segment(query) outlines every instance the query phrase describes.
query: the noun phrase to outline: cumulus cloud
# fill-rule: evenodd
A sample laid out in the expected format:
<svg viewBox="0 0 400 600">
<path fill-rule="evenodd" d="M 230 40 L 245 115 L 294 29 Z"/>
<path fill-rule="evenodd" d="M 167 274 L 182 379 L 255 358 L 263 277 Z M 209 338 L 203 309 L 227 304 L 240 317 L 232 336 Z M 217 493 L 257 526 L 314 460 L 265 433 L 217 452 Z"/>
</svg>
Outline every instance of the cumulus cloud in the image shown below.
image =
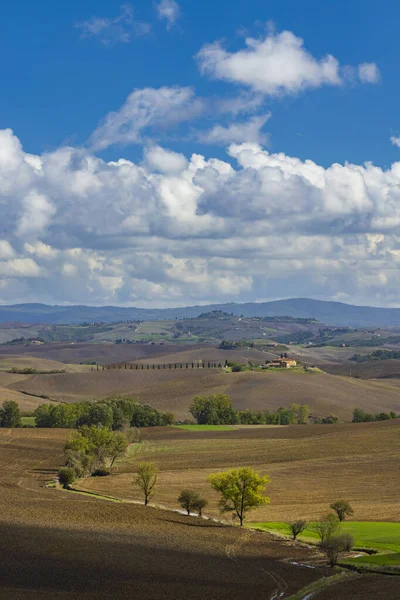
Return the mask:
<svg viewBox="0 0 400 600">
<path fill-rule="evenodd" d="M 219 125 L 214 126 L 211 130 L 198 133 L 198 140 L 204 143 L 227 145 L 226 144 L 247 142 L 254 143 L 261 143 L 265 144 L 268 140 L 268 135 L 261 130 L 269 119 L 272 113 L 260 116 L 255 116 L 247 121 L 232 123 L 226 127 Z"/>
<path fill-rule="evenodd" d="M 398 302 L 398 284 L 395 276 L 400 265 L 400 161 L 385 170 L 372 164 L 334 164 L 326 168 L 312 161 L 266 151 L 257 143 L 236 143 L 229 146 L 227 161 L 198 154 L 187 156 L 153 144 L 145 150 L 143 160 L 137 163 L 123 158 L 108 162 L 95 156 L 91 151 L 69 147 L 35 156 L 26 154 L 19 140 L 10 130 L 0 131 L 0 221 L 3 225 L 0 246 L 1 302 L 24 300 L 55 302 L 135 304 L 143 306 L 164 306 L 227 300 L 248 300 L 295 296 L 338 297 L 354 301 L 387 304 Z"/>
<path fill-rule="evenodd" d="M 92 17 L 86 21 L 77 24 L 74 26 L 81 30 L 81 38 L 97 37 L 103 45 L 113 45 L 117 43 L 128 43 L 135 37 L 143 36 L 149 33 L 151 29 L 151 25 L 147 23 L 138 21 L 134 17 L 133 7 L 129 4 L 121 5 L 120 14 L 112 18 L 96 17 Z"/>
<path fill-rule="evenodd" d="M 194 90 L 188 87 L 163 87 L 158 89 L 150 88 L 135 90 L 129 95 L 125 103 L 118 111 L 109 113 L 91 136 L 90 142 L 94 150 L 103 149 L 113 144 L 129 144 L 142 143 L 145 137 L 157 129 L 158 133 L 182 122 L 191 120 L 204 111 L 204 105 L 201 99 L 196 98 Z"/>
<path fill-rule="evenodd" d="M 167 25 L 167 29 L 171 29 L 172 27 L 180 17 L 181 11 L 180 7 L 175 0 L 161 0 L 157 6 L 157 10 L 158 18 L 166 21 Z"/>
<path fill-rule="evenodd" d="M 246 38 L 246 48 L 233 52 L 227 51 L 220 42 L 205 45 L 198 53 L 197 58 L 201 72 L 214 78 L 244 85 L 256 92 L 271 96 L 276 96 L 300 92 L 308 88 L 315 88 L 325 85 L 337 86 L 342 84 L 344 80 L 338 60 L 329 54 L 319 59 L 314 57 L 304 46 L 304 41 L 289 31 L 278 33 L 271 30 L 264 39 Z M 358 66 L 358 75 L 361 82 L 368 83 L 376 83 L 379 77 L 378 67 L 373 63 L 364 63 Z"/>
</svg>

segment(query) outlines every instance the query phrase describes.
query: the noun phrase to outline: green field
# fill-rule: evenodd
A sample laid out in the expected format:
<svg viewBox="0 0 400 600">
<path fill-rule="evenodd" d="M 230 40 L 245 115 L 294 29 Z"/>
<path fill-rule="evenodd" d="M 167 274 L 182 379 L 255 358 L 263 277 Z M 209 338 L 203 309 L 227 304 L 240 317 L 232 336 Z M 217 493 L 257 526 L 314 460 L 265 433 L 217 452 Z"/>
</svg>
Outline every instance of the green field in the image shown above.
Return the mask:
<svg viewBox="0 0 400 600">
<path fill-rule="evenodd" d="M 374 522 L 356 522 L 344 521 L 341 526 L 340 533 L 350 533 L 354 537 L 355 543 L 355 548 L 369 548 L 384 552 L 400 553 L 400 523 Z M 290 535 L 289 529 L 286 523 L 282 522 L 269 522 L 265 523 L 247 523 L 247 526 L 267 531 L 276 532 L 282 535 Z M 299 535 L 298 539 L 305 541 L 316 541 L 319 539 L 317 534 L 313 529 L 313 524 L 311 523 L 304 533 Z M 372 559 L 380 559 L 376 556 L 368 556 L 366 557 L 360 557 L 366 562 L 372 562 Z M 379 555 L 382 560 L 385 555 Z M 391 564 L 398 564 L 399 557 L 396 562 Z M 394 553 L 392 557 L 397 556 Z M 384 564 L 378 562 L 375 564 Z"/>
<path fill-rule="evenodd" d="M 22 416 L 21 419 L 23 427 L 28 425 L 34 427 L 36 426 L 35 417 L 31 416 Z"/>
<path fill-rule="evenodd" d="M 233 430 L 234 428 L 233 426 L 227 425 L 198 425 L 194 424 L 192 425 L 178 425 L 174 426 L 174 427 L 188 431 L 220 431 Z"/>
</svg>

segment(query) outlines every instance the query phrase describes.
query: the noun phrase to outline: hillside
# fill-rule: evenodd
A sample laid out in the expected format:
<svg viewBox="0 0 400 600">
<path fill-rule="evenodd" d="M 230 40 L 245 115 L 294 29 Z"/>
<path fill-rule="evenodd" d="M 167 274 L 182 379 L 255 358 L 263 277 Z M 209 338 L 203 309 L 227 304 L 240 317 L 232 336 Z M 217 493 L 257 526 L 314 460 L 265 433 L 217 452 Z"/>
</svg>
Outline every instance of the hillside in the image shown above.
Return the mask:
<svg viewBox="0 0 400 600">
<path fill-rule="evenodd" d="M 218 304 L 165 309 L 148 309 L 132 307 L 127 308 L 108 306 L 101 307 L 79 306 L 52 306 L 41 304 L 24 304 L 5 306 L 0 306 L 0 322 L 6 322 L 15 321 L 20 323 L 65 324 L 77 324 L 85 322 L 102 322 L 107 323 L 119 321 L 137 321 L 181 319 L 198 317 L 202 313 L 217 311 L 231 313 L 238 316 L 269 317 L 279 315 L 286 315 L 298 318 L 311 318 L 332 325 L 368 327 L 369 326 L 400 326 L 400 308 L 382 308 L 352 305 L 336 302 L 332 302 L 303 298 L 296 298 L 269 302 L 237 303 Z"/>
<path fill-rule="evenodd" d="M 343 420 L 350 420 L 354 407 L 359 407 L 368 412 L 400 412 L 400 395 L 397 387 L 381 382 L 363 380 L 320 373 L 307 374 L 287 372 L 247 372 L 227 374 L 218 369 L 157 369 L 143 370 L 118 369 L 102 371 L 66 373 L 43 375 L 33 375 L 9 384 L 8 389 L 38 396 L 44 395 L 54 401 L 69 402 L 106 397 L 114 394 L 138 397 L 141 403 L 148 403 L 159 409 L 172 411 L 178 419 L 190 418 L 188 410 L 194 396 L 225 393 L 230 395 L 236 409 L 275 409 L 293 403 L 308 404 L 313 414 L 321 415 L 336 414 Z"/>
<path fill-rule="evenodd" d="M 261 473 L 268 473 L 272 479 L 267 490 L 272 502 L 251 513 L 249 520 L 256 522 L 285 520 L 289 518 L 304 518 L 312 520 L 326 512 L 333 497 L 348 499 L 355 511 L 355 520 L 400 521 L 400 509 L 398 501 L 400 490 L 400 478 L 394 477 L 400 453 L 400 419 L 392 421 L 358 424 L 299 426 L 253 426 L 236 428 L 226 431 L 187 431 L 169 428 L 149 429 L 139 455 L 144 461 L 148 456 L 159 465 L 161 470 L 157 500 L 164 506 L 175 506 L 179 491 L 189 486 L 201 491 L 210 501 L 209 514 L 218 518 L 217 495 L 210 491 L 207 479 L 210 472 L 241 466 L 251 466 Z M 81 481 L 80 487 L 123 498 L 138 499 L 137 491 L 131 484 L 136 457 L 132 456 L 120 462 L 118 473 L 112 478 L 89 478 Z"/>
</svg>

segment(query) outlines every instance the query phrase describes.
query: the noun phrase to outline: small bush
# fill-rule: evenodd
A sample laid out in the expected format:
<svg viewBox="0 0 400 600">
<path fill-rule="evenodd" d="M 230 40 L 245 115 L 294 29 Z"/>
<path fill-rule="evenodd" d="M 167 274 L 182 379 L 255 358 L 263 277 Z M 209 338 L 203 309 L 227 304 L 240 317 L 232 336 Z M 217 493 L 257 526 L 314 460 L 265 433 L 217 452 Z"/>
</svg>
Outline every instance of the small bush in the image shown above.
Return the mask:
<svg viewBox="0 0 400 600">
<path fill-rule="evenodd" d="M 243 369 L 242 365 L 234 364 L 236 365 L 233 365 L 231 369 L 232 373 L 239 372 L 241 372 Z"/>
<path fill-rule="evenodd" d="M 106 469 L 98 468 L 100 469 L 96 469 L 92 474 L 92 477 L 101 477 L 108 476 L 110 475 L 110 471 Z"/>
<path fill-rule="evenodd" d="M 75 470 L 71 467 L 64 467 L 59 470 L 58 476 L 60 484 L 66 489 L 77 479 Z"/>
</svg>

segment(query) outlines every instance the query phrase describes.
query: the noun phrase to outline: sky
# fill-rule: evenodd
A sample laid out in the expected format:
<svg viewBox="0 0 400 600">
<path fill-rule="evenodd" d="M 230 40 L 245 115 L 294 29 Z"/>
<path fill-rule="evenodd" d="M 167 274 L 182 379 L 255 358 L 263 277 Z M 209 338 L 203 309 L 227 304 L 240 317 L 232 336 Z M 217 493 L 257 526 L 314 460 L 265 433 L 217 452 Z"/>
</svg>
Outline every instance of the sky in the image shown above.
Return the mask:
<svg viewBox="0 0 400 600">
<path fill-rule="evenodd" d="M 225 302 L 265 301 L 293 297 L 307 297 L 373 306 L 399 306 L 400 226 L 400 149 L 398 25 L 400 6 L 394 1 L 357 0 L 332 2 L 283 0 L 274 3 L 263 0 L 136 0 L 124 3 L 109 0 L 56 2 L 21 0 L 0 5 L 0 234 L 0 304 L 27 302 L 162 307 Z"/>
</svg>

